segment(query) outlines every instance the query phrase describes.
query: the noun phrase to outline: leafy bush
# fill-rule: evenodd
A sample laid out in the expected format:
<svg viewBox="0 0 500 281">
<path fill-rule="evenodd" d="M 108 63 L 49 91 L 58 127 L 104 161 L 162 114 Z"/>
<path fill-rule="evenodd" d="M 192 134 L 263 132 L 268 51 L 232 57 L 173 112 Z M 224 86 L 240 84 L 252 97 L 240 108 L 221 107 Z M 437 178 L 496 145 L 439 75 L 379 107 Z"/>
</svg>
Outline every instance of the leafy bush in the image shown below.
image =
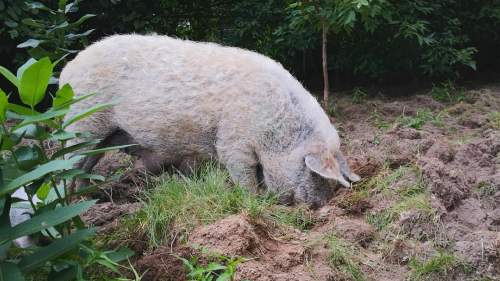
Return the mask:
<svg viewBox="0 0 500 281">
<path fill-rule="evenodd" d="M 53 73 L 54 64 L 47 58 L 37 60 L 30 60 L 20 68 L 15 75 L 1 66 L 0 73 L 16 86 L 22 105 L 9 103 L 8 98 L 4 91 L 0 90 L 0 191 L 0 279 L 12 281 L 22 280 L 30 274 L 37 274 L 37 280 L 41 279 L 40 272 L 45 273 L 47 280 L 83 280 L 85 267 L 101 264 L 116 272 L 116 262 L 131 255 L 129 249 L 116 252 L 103 252 L 95 248 L 88 240 L 95 232 L 95 228 L 87 228 L 78 215 L 90 208 L 96 202 L 76 200 L 79 196 L 95 189 L 98 184 L 85 187 L 77 191 L 71 189 L 70 184 L 76 179 L 91 179 L 97 182 L 102 182 L 104 177 L 87 173 L 73 166 L 84 157 L 119 147 L 91 150 L 98 140 L 92 140 L 68 146 L 68 142 L 76 138 L 84 136 L 84 133 L 67 131 L 67 127 L 99 109 L 108 108 L 111 104 L 97 105 L 64 121 L 64 116 L 69 113 L 71 105 L 91 96 L 75 97 L 70 85 L 64 85 L 54 95 L 51 108 L 42 114 L 33 109 L 48 94 L 46 90 Z M 33 246 L 28 248 L 19 247 L 15 240 L 29 235 L 35 242 Z M 27 219 L 15 225 L 11 225 L 9 216 L 11 212 L 20 212 Z"/>
<path fill-rule="evenodd" d="M 431 94 L 435 100 L 442 102 L 459 102 L 465 100 L 465 92 L 464 88 L 456 87 L 452 81 L 448 80 L 437 85 L 434 85 L 431 91 Z"/>
<path fill-rule="evenodd" d="M 86 39 L 95 29 L 90 29 L 80 33 L 81 26 L 89 19 L 96 16 L 92 14 L 76 15 L 79 10 L 78 6 L 81 1 L 76 0 L 69 2 L 66 0 L 37 2 L 39 1 L 24 1 L 0 0 L 0 20 L 4 25 L 3 29 L 0 26 L 0 36 L 5 37 L 8 48 L 4 50 L 0 49 L 0 53 L 6 53 L 15 52 L 15 47 L 28 50 L 28 54 L 23 55 L 19 52 L 5 57 L 12 58 L 17 62 L 21 62 L 25 61 L 28 55 L 36 59 L 48 57 L 53 61 L 63 58 L 70 54 L 74 54 L 86 43 Z M 11 63 L 5 61 L 2 63 Z"/>
<path fill-rule="evenodd" d="M 78 11 L 78 1 L 67 3 L 67 0 L 63 0 L 58 3 L 57 8 L 53 9 L 39 2 L 26 2 L 27 9 L 32 12 L 37 17 L 26 18 L 22 20 L 22 24 L 29 28 L 27 34 L 30 38 L 16 46 L 19 48 L 28 48 L 29 55 L 37 59 L 44 57 L 48 57 L 53 60 L 58 60 L 72 53 L 76 53 L 78 50 L 73 49 L 77 43 L 86 38 L 95 29 L 90 29 L 84 32 L 78 33 L 81 25 L 87 20 L 95 16 L 92 14 L 86 14 L 71 23 L 68 15 Z"/>
</svg>

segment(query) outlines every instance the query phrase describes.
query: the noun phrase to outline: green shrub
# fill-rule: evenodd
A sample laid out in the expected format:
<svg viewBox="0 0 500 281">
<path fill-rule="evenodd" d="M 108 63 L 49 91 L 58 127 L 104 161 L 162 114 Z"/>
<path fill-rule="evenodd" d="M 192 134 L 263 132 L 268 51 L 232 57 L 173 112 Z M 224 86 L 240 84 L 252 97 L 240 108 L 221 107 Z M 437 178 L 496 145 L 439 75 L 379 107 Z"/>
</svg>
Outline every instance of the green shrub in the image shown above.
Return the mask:
<svg viewBox="0 0 500 281">
<path fill-rule="evenodd" d="M 116 262 L 131 255 L 128 249 L 116 253 L 99 251 L 88 240 L 95 232 L 95 228 L 86 228 L 79 215 L 91 207 L 96 201 L 76 201 L 78 196 L 95 189 L 97 185 L 85 187 L 77 191 L 70 189 L 70 183 L 77 179 L 91 179 L 100 183 L 105 179 L 73 167 L 84 156 L 103 152 L 117 147 L 93 151 L 91 147 L 97 143 L 96 139 L 67 147 L 68 141 L 77 137 L 81 137 L 84 133 L 67 131 L 69 125 L 82 119 L 96 110 L 107 108 L 112 104 L 97 105 L 64 121 L 64 116 L 69 113 L 71 105 L 92 95 L 75 98 L 71 87 L 67 83 L 55 93 L 51 107 L 44 113 L 37 112 L 34 108 L 47 94 L 46 90 L 53 73 L 54 64 L 47 57 L 39 60 L 30 60 L 17 71 L 17 76 L 0 66 L 0 73 L 10 81 L 17 89 L 20 99 L 24 105 L 10 104 L 6 94 L 0 89 L 0 221 L 0 266 L 1 280 L 18 281 L 35 272 L 39 281 L 43 275 L 38 272 L 45 272 L 47 281 L 62 278 L 83 280 L 85 268 L 98 264 L 105 265 L 113 271 L 117 271 Z M 24 208 L 32 212 L 31 218 L 13 227 L 10 222 L 9 215 L 12 208 Z M 28 248 L 19 248 L 13 240 L 27 235 L 42 242 L 43 246 L 34 245 Z M 13 197 L 13 193 L 22 188 L 27 195 L 27 200 Z M 50 142 L 56 151 L 49 151 L 43 143 Z"/>
<path fill-rule="evenodd" d="M 431 91 L 431 94 L 435 100 L 442 102 L 459 102 L 464 100 L 465 98 L 465 92 L 463 88 L 458 88 L 454 85 L 452 81 L 448 80 L 448 81 L 440 83 L 439 85 L 434 85 Z"/>
</svg>

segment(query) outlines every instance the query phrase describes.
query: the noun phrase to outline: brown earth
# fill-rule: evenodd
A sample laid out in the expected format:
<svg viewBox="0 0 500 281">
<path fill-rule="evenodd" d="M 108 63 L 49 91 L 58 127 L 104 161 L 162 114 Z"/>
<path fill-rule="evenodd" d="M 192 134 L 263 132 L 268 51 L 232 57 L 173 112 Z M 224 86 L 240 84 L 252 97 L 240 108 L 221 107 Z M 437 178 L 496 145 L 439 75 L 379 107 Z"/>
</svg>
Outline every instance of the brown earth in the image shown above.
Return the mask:
<svg viewBox="0 0 500 281">
<path fill-rule="evenodd" d="M 252 219 L 243 214 L 230 216 L 212 224 L 199 227 L 192 232 L 188 241 L 182 245 L 178 243 L 140 253 L 134 262 L 139 270 L 148 270 L 143 280 L 185 280 L 183 264 L 171 254 L 186 257 L 196 254 L 199 246 L 229 256 L 240 256 L 248 259 L 238 266 L 235 280 L 408 280 L 412 271 L 412 260 L 425 261 L 443 252 L 456 256 L 460 263 L 468 265 L 466 270 L 457 265 L 444 273 L 428 275 L 425 280 L 500 280 L 500 129 L 496 126 L 491 113 L 500 110 L 500 86 L 492 86 L 467 91 L 465 100 L 457 103 L 441 103 L 426 95 L 392 99 L 378 97 L 355 104 L 347 97 L 338 98 L 332 120 L 337 127 L 344 142 L 343 148 L 352 167 L 364 180 L 349 189 L 340 189 L 328 205 L 314 211 L 317 221 L 312 229 L 303 232 L 292 228 L 276 226 L 265 221 Z M 118 218 L 140 208 L 133 198 L 137 195 L 137 184 L 130 184 L 130 176 L 114 185 L 114 196 L 110 196 L 109 188 L 101 198 L 105 202 L 100 204 L 85 217 L 88 222 L 97 225 L 112 225 Z M 400 202 L 403 193 L 417 182 L 420 174 L 431 208 L 432 216 L 410 206 L 401 212 L 383 230 L 368 221 L 368 217 L 390 210 Z M 331 261 L 331 250 L 326 236 L 333 233 L 353 251 L 352 261 L 358 265 L 365 278 L 357 279 Z M 417 173 L 407 173 L 391 181 L 382 189 L 370 180 L 387 178 L 400 167 L 412 167 Z M 424 121 L 420 129 L 406 126 L 401 116 L 414 119 L 420 117 L 423 111 L 434 117 Z M 113 166 L 116 160 L 101 163 L 102 173 L 119 168 Z M 366 190 L 369 196 L 362 196 L 359 190 Z M 130 185 L 135 186 L 130 191 L 125 188 Z"/>
</svg>

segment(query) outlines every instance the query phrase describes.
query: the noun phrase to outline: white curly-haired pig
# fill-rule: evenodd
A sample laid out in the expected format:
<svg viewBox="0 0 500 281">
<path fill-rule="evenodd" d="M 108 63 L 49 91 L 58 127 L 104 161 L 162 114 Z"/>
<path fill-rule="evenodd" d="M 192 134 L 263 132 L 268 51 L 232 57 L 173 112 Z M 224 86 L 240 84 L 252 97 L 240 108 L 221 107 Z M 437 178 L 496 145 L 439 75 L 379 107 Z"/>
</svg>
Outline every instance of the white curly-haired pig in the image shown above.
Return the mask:
<svg viewBox="0 0 500 281">
<path fill-rule="evenodd" d="M 297 80 L 276 61 L 251 51 L 209 43 L 201 43 L 155 35 L 115 35 L 93 44 L 78 54 L 76 58 L 65 66 L 60 77 L 60 86 L 69 83 L 78 95 L 96 92 L 95 96 L 75 105 L 72 112 L 77 113 L 96 104 L 118 100 L 117 105 L 72 125 L 72 130 L 90 132 L 93 136 L 104 140 L 102 145 L 132 143 L 139 144 L 129 153 L 141 157 L 147 169 L 152 172 L 159 171 L 163 165 L 173 165 L 181 170 L 203 160 L 216 159 L 226 167 L 234 181 L 254 191 L 262 187 L 279 194 L 282 202 L 289 203 L 294 201 L 320 205 L 330 198 L 336 182 L 348 187 L 350 182 L 359 180 L 358 176 L 350 171 L 341 153 L 338 133 L 316 100 Z M 88 171 L 98 161 L 97 157 L 87 158 L 81 166 Z"/>
</svg>

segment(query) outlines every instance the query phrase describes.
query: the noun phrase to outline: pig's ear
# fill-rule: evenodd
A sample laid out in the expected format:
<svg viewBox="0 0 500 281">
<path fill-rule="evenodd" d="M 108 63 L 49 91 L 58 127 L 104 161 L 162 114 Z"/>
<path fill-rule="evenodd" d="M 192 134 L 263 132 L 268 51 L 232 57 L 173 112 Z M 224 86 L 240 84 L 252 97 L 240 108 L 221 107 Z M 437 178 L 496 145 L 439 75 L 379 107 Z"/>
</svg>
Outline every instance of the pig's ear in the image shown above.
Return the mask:
<svg viewBox="0 0 500 281">
<path fill-rule="evenodd" d="M 305 157 L 305 163 L 308 168 L 313 172 L 326 179 L 332 179 L 337 181 L 341 184 L 346 187 L 350 187 L 350 184 L 342 175 L 338 161 L 333 157 L 329 156 L 325 157 L 320 157 L 322 156 L 316 154 L 312 154 Z"/>
</svg>

